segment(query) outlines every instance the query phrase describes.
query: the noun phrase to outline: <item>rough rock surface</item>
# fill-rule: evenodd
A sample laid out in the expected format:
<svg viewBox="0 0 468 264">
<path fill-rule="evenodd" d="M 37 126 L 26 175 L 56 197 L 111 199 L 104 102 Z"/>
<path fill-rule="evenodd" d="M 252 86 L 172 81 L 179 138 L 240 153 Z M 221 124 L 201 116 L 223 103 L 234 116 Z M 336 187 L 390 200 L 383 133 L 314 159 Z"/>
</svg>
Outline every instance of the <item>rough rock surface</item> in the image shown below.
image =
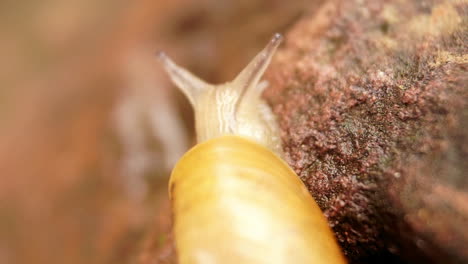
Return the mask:
<svg viewBox="0 0 468 264">
<path fill-rule="evenodd" d="M 468 240 L 468 164 L 466 160 L 468 153 L 468 63 L 468 1 L 415 1 L 337 0 L 326 2 L 306 15 L 286 36 L 286 43 L 276 57 L 267 75 L 270 85 L 265 94 L 279 120 L 288 161 L 306 184 L 328 218 L 346 254 L 352 263 L 466 263 L 468 259 L 466 247 Z"/>
</svg>

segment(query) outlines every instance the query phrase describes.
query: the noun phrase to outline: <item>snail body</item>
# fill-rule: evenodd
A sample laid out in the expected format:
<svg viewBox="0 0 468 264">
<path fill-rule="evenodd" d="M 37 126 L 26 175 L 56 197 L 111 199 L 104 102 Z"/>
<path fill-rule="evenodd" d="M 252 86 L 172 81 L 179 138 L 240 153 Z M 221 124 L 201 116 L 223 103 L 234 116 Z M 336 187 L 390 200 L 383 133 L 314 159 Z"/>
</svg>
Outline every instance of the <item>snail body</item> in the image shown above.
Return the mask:
<svg viewBox="0 0 468 264">
<path fill-rule="evenodd" d="M 286 263 L 345 263 L 344 258 L 322 213 L 304 185 L 290 167 L 281 159 L 282 153 L 278 127 L 271 111 L 260 96 L 265 83 L 259 83 L 261 77 L 281 41 L 281 37 L 278 33 L 271 41 L 238 76 L 233 82 L 217 86 L 207 84 L 176 65 L 165 55 L 160 56 L 163 66 L 171 78 L 187 96 L 194 109 L 198 144 L 184 155 L 176 165 L 171 175 L 169 188 L 174 220 L 174 237 L 179 264 L 239 263 L 275 264 Z"/>
</svg>

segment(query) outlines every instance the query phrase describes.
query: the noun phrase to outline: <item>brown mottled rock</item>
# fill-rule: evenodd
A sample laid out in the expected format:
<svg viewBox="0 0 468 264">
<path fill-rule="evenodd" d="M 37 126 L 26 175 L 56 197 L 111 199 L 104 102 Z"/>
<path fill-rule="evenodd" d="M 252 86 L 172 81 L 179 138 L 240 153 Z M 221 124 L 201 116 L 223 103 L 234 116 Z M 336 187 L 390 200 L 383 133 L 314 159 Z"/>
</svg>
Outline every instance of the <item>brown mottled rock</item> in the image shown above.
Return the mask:
<svg viewBox="0 0 468 264">
<path fill-rule="evenodd" d="M 311 10 L 286 36 L 286 43 L 276 57 L 267 75 L 271 84 L 265 95 L 278 117 L 288 161 L 306 184 L 328 218 L 338 239 L 351 263 L 468 263 L 468 164 L 465 159 L 468 155 L 468 76 L 467 72 L 468 53 L 468 1 L 429 1 L 337 0 L 327 2 Z"/>
</svg>

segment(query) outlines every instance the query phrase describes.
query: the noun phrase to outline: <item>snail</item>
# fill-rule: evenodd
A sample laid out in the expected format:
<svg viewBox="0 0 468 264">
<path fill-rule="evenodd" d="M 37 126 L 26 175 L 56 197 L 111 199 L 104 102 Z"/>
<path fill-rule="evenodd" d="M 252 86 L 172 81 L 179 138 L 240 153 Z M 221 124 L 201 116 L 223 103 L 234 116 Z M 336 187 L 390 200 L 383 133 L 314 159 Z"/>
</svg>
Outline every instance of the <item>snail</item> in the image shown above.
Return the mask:
<svg viewBox="0 0 468 264">
<path fill-rule="evenodd" d="M 259 81 L 282 40 L 281 34 L 276 34 L 268 44 L 233 81 L 219 85 L 208 84 L 177 65 L 162 52 L 157 56 L 171 79 L 185 95 L 194 109 L 197 140 L 197 145 L 187 152 L 178 162 L 172 172 L 169 182 L 169 195 L 171 200 L 174 224 L 173 231 L 177 256 L 180 264 L 197 263 L 209 264 L 214 263 L 254 263 L 258 264 L 293 263 L 347 263 L 323 214 L 303 183 L 283 159 L 278 125 L 270 108 L 261 98 L 261 93 L 268 83 Z"/>
</svg>

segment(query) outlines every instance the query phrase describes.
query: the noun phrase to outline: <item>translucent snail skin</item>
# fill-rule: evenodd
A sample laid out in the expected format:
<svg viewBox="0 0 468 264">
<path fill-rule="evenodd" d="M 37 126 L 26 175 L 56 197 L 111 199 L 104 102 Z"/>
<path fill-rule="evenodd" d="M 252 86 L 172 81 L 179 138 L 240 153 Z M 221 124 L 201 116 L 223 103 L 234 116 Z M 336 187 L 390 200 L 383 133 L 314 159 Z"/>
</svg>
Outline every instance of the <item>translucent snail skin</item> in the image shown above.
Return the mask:
<svg viewBox="0 0 468 264">
<path fill-rule="evenodd" d="M 304 185 L 290 167 L 281 159 L 282 153 L 278 126 L 269 107 L 261 98 L 261 94 L 267 83 L 259 81 L 283 37 L 277 33 L 269 43 L 232 82 L 219 85 L 212 85 L 204 82 L 178 66 L 163 53 L 159 54 L 159 59 L 172 80 L 188 98 L 194 110 L 198 144 L 185 154 L 176 165 L 170 178 L 169 189 L 174 219 L 174 235 L 179 264 L 243 263 L 248 264 L 275 264 L 346 263 L 339 247 L 321 211 Z"/>
</svg>

